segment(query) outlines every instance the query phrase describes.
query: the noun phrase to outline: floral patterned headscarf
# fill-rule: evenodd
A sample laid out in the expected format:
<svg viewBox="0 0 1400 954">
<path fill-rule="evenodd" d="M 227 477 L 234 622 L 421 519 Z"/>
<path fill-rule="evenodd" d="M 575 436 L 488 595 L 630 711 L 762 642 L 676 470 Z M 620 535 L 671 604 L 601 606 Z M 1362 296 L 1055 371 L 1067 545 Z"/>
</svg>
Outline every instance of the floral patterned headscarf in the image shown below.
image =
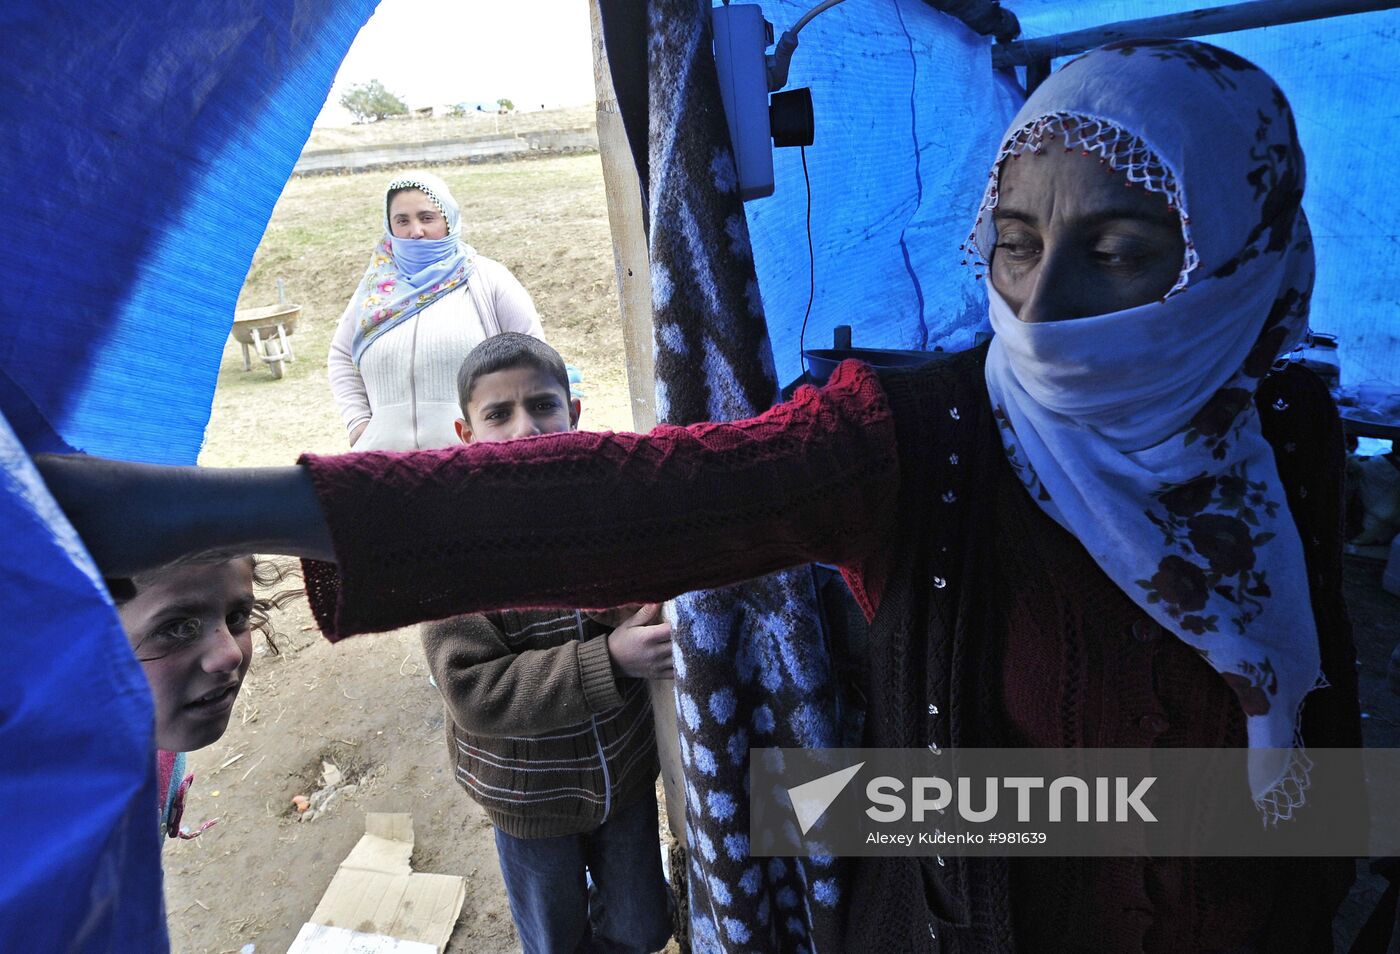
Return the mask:
<svg viewBox="0 0 1400 954">
<path fill-rule="evenodd" d="M 354 317 L 356 324 L 351 347 L 353 360 L 357 367 L 366 348 L 385 332 L 448 293 L 466 286 L 474 269 L 475 250 L 461 239 L 459 207 L 446 183 L 434 174 L 420 172 L 398 177 L 390 181 L 385 192 L 384 230 L 355 294 Z M 389 198 L 396 190 L 415 188 L 426 194 L 446 220 L 448 228 L 446 236 L 440 239 L 404 239 L 393 236 L 388 216 Z"/>
<path fill-rule="evenodd" d="M 1155 620 L 1200 652 L 1236 692 L 1248 721 L 1250 783 L 1256 802 L 1269 820 L 1286 819 L 1306 795 L 1308 763 L 1296 731 L 1304 695 L 1322 683 L 1320 656 L 1301 542 L 1252 398 L 1277 356 L 1293 348 L 1305 334 L 1315 266 L 1309 229 L 1301 207 L 1305 167 L 1288 102 L 1267 74 L 1235 54 L 1200 42 L 1123 41 L 1092 51 L 1055 73 L 1033 94 L 1013 122 L 998 156 L 972 238 L 972 251 L 988 262 L 997 237 L 991 214 L 998 200 L 998 169 L 1007 157 L 1057 148 L 1077 149 L 1124 175 L 1133 186 L 1164 194 L 1180 219 L 1186 250 L 1177 282 L 1160 301 L 1113 313 L 1059 322 L 1022 323 L 988 281 L 993 338 L 985 375 L 1007 455 L 1041 508 L 1078 538 L 1106 574 Z"/>
</svg>

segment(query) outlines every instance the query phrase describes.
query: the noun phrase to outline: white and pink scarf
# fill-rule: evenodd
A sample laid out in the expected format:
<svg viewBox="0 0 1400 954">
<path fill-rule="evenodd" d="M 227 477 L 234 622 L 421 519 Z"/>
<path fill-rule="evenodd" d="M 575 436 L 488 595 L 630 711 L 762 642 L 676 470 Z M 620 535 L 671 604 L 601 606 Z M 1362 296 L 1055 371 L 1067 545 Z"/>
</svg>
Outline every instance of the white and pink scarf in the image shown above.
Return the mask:
<svg viewBox="0 0 1400 954">
<path fill-rule="evenodd" d="M 475 268 L 475 250 L 461 238 L 460 208 L 444 180 L 424 171 L 392 178 L 386 189 L 383 231 L 355 293 L 353 309 L 354 331 L 351 344 L 352 359 L 358 368 L 365 350 L 387 332 L 444 296 L 467 287 Z M 398 190 L 412 188 L 425 193 L 447 222 L 447 234 L 439 239 L 394 237 L 388 215 L 388 200 Z"/>
</svg>

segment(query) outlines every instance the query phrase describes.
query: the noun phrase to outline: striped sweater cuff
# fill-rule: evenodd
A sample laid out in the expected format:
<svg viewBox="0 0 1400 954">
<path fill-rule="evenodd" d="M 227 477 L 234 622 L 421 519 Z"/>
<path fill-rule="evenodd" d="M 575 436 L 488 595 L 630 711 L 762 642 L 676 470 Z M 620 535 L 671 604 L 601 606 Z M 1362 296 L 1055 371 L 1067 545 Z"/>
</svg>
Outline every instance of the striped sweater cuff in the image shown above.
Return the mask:
<svg viewBox="0 0 1400 954">
<path fill-rule="evenodd" d="M 606 636 L 593 638 L 579 644 L 578 653 L 580 676 L 587 706 L 591 712 L 598 713 L 620 706 L 623 702 L 613 673 Z"/>
</svg>

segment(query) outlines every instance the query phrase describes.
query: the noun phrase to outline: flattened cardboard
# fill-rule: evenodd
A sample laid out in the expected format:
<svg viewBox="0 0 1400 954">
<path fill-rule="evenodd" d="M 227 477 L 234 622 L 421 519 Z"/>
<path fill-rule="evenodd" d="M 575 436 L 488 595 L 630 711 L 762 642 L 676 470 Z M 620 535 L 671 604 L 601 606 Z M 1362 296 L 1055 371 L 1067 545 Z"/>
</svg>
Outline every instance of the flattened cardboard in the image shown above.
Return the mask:
<svg viewBox="0 0 1400 954">
<path fill-rule="evenodd" d="M 394 813 L 366 813 L 366 832 L 340 865 L 303 932 L 309 927 L 342 928 L 371 940 L 376 934 L 392 941 L 414 941 L 433 946 L 439 954 L 443 952 L 465 901 L 465 882 L 462 877 L 411 871 L 410 862 L 414 838 L 411 815 Z M 289 954 L 381 954 L 409 954 L 410 948 L 360 946 L 308 948 L 300 953 L 295 945 Z"/>
<path fill-rule="evenodd" d="M 368 934 L 337 927 L 329 927 L 308 922 L 303 925 L 287 954 L 433 954 L 437 950 L 433 945 L 415 941 L 408 941 L 375 934 Z"/>
</svg>

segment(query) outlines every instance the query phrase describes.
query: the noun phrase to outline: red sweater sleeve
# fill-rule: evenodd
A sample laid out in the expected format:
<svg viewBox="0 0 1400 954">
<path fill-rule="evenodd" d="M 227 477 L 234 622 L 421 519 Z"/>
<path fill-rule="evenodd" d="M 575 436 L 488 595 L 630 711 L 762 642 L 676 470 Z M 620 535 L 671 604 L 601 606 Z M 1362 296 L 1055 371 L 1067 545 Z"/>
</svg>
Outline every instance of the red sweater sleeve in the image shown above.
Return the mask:
<svg viewBox="0 0 1400 954">
<path fill-rule="evenodd" d="M 689 590 L 723 586 L 814 560 L 842 566 L 867 614 L 874 611 L 883 577 L 881 545 L 894 518 L 899 479 L 894 422 L 877 375 L 864 365 L 847 361 L 822 390 L 807 388 L 757 418 L 729 423 L 658 427 L 647 435 L 577 432 L 403 454 L 380 452 L 304 457 L 331 533 L 337 564 L 305 561 L 306 585 L 316 619 L 330 640 L 461 614 L 506 608 L 601 607 L 665 599 Z"/>
</svg>

